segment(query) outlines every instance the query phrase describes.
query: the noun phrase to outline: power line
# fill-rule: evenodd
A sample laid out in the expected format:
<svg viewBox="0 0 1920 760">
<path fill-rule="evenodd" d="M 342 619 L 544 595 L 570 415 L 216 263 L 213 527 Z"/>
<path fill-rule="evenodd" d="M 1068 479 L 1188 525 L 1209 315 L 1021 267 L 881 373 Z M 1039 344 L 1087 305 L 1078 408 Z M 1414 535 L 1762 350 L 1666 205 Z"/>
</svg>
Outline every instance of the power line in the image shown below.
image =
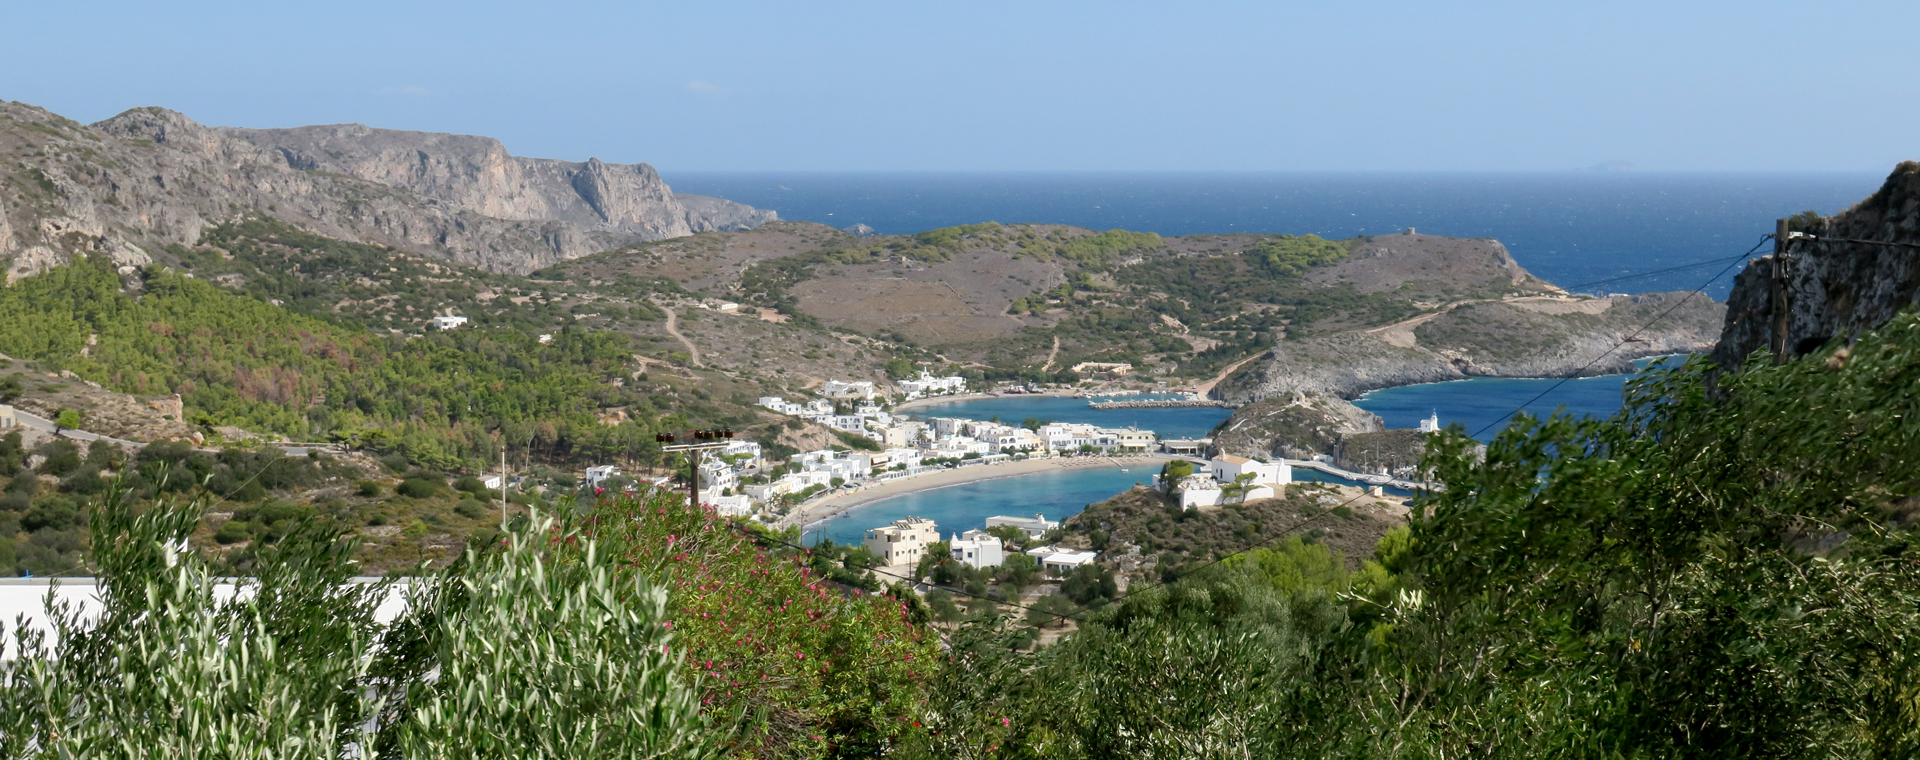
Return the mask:
<svg viewBox="0 0 1920 760">
<path fill-rule="evenodd" d="M 1766 235 L 1745 253 L 1730 260 L 1727 266 L 1710 278 L 1697 289 L 1688 291 L 1686 295 L 1672 306 L 1575 371 L 1562 378 L 1509 413 L 1489 423 L 1469 436 L 1475 438 L 1489 430 L 1510 420 L 1513 415 L 1518 413 L 1572 379 L 1579 376 L 1603 359 L 1612 354 L 1687 303 L 1691 298 L 1760 248 L 1774 236 Z"/>
<path fill-rule="evenodd" d="M 1737 256 L 1707 260 L 1672 267 L 1571 285 L 1563 287 L 1563 290 L 1572 291 L 1593 286 L 1643 278 L 1664 274 L 1688 270 L 1734 261 L 1746 258 L 1746 254 Z"/>
</svg>

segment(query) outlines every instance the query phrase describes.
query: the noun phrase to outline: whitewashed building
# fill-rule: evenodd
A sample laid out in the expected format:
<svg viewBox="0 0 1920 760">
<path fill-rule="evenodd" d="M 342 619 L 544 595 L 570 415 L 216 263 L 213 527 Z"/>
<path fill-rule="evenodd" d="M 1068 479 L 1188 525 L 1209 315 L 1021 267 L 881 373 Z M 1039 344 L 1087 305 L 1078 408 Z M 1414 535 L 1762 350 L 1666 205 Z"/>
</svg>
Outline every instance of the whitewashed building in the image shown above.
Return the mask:
<svg viewBox="0 0 1920 760">
<path fill-rule="evenodd" d="M 1030 518 L 1007 516 L 994 516 L 986 519 L 985 525 L 988 529 L 1001 526 L 1009 526 L 1017 528 L 1024 532 L 1031 538 L 1037 538 L 1054 529 L 1059 527 L 1059 522 L 1045 519 L 1043 515 L 1036 513 Z"/>
<path fill-rule="evenodd" d="M 0 404 L 0 429 L 15 427 L 19 425 L 18 418 L 14 408 L 10 405 Z"/>
<path fill-rule="evenodd" d="M 889 566 L 914 566 L 926 552 L 927 546 L 939 540 L 937 527 L 933 521 L 916 517 L 907 517 L 888 526 L 867 531 L 863 545 Z"/>
<path fill-rule="evenodd" d="M 1228 454 L 1222 454 L 1209 459 L 1214 479 L 1223 484 L 1236 482 L 1242 475 L 1249 474 L 1253 476 L 1250 482 L 1277 486 L 1291 483 L 1291 466 L 1283 462 L 1263 462 Z"/>
<path fill-rule="evenodd" d="M 860 381 L 844 382 L 830 379 L 822 387 L 820 392 L 822 396 L 831 399 L 854 399 L 869 400 L 874 396 L 875 387 L 873 381 Z"/>
<path fill-rule="evenodd" d="M 585 474 L 585 481 L 589 488 L 597 488 L 608 480 L 621 474 L 617 465 L 603 465 L 587 467 Z"/>
<path fill-rule="evenodd" d="M 431 319 L 431 323 L 434 329 L 443 331 L 455 329 L 465 324 L 469 321 L 467 317 L 447 315 L 448 316 L 437 316 Z"/>
<path fill-rule="evenodd" d="M 920 398 L 924 396 L 962 393 L 966 392 L 966 379 L 959 376 L 934 377 L 924 370 L 921 370 L 917 379 L 899 381 L 897 385 L 908 400 Z"/>
<path fill-rule="evenodd" d="M 1097 557 L 1097 553 L 1092 551 L 1078 551 L 1055 546 L 1049 546 L 1028 550 L 1025 554 L 1036 558 L 1045 572 L 1050 576 L 1059 577 L 1068 575 L 1081 566 L 1093 563 Z"/>
<path fill-rule="evenodd" d="M 996 567 L 1004 562 L 1004 548 L 1000 539 L 987 533 L 983 530 L 975 529 L 956 535 L 949 542 L 949 553 L 953 560 L 977 569 Z"/>
</svg>

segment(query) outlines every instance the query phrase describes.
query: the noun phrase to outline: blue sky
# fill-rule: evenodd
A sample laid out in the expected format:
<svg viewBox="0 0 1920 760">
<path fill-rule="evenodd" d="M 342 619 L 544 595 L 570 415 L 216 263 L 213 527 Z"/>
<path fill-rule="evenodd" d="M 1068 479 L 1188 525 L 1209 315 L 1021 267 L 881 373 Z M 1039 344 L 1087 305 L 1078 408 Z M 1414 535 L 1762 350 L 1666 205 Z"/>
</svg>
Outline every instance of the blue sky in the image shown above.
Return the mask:
<svg viewBox="0 0 1920 760">
<path fill-rule="evenodd" d="M 1520 2 L 1130 3 L 1126 2 L 632 3 L 369 2 L 285 3 L 11 2 L 1 10 L 13 31 L 0 49 L 0 98 L 32 103 L 87 122 L 139 105 L 164 105 L 208 124 L 265 127 L 354 121 L 384 127 L 494 135 L 518 155 L 652 163 L 664 170 L 1562 170 L 1621 160 L 1646 170 L 1880 170 L 1920 155 L 1920 3 Z"/>
</svg>

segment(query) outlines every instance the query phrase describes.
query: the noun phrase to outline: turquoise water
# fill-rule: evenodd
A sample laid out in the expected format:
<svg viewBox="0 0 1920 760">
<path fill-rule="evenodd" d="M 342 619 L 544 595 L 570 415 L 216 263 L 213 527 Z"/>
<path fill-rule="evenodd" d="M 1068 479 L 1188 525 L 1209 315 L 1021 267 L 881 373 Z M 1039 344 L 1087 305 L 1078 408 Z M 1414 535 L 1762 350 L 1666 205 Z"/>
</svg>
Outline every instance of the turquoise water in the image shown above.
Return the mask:
<svg viewBox="0 0 1920 760">
<path fill-rule="evenodd" d="M 823 535 L 838 543 L 857 543 L 864 539 L 864 531 L 911 515 L 934 520 L 943 536 L 983 527 L 986 518 L 1001 515 L 1026 517 L 1038 513 L 1053 521 L 1080 513 L 1088 504 L 1105 500 L 1132 487 L 1137 482 L 1149 482 L 1156 469 L 1149 467 L 1133 467 L 1129 473 L 1118 467 L 1047 471 L 983 480 L 899 495 L 853 508 L 843 517 L 833 518 L 818 526 L 809 526 L 805 538 L 811 544 Z"/>
<path fill-rule="evenodd" d="M 1107 499 L 1141 483 L 1149 483 L 1157 469 L 1156 465 L 1131 467 L 1129 473 L 1117 467 L 1048 471 L 990 479 L 898 495 L 853 508 L 844 515 L 807 528 L 805 540 L 813 544 L 823 536 L 837 543 L 858 543 L 864 539 L 864 531 L 911 515 L 933 520 L 944 536 L 985 526 L 985 518 L 1002 515 L 1026 517 L 1038 513 L 1055 521 L 1080 513 L 1087 505 Z M 1295 469 L 1294 480 L 1358 485 L 1356 483 L 1310 470 Z"/>
<path fill-rule="evenodd" d="M 1027 516 L 1037 513 L 1058 521 L 1149 479 L 1156 470 L 1151 465 L 1122 472 L 1119 467 L 1050 471 L 990 479 L 895 496 L 853 508 L 846 515 L 809 528 L 805 540 L 815 543 L 822 535 L 839 543 L 860 542 L 865 531 L 911 515 L 934 520 L 944 536 L 984 526 L 985 518 L 998 515 Z M 1518 404 L 1555 385 L 1556 379 L 1474 378 L 1459 381 L 1408 386 L 1367 393 L 1353 403 L 1380 416 L 1389 428 L 1413 428 L 1436 411 L 1443 425 L 1459 423 L 1470 433 L 1486 428 L 1480 440 L 1490 440 Z M 1222 408 L 1089 410 L 1085 399 L 1015 396 L 951 402 L 915 409 L 915 416 L 953 416 L 984 420 L 995 416 L 1015 424 L 1028 417 L 1114 426 L 1137 425 L 1166 437 L 1202 437 L 1230 413 Z M 1621 406 L 1623 384 L 1632 375 L 1622 374 L 1569 380 L 1525 409 L 1541 417 L 1563 406 L 1572 414 L 1609 416 Z M 1353 484 L 1357 483 L 1296 467 L 1294 480 Z"/>
<path fill-rule="evenodd" d="M 1004 423 L 1018 425 L 1028 416 L 1059 422 L 1085 423 L 1114 428 L 1132 426 L 1153 431 L 1162 438 L 1183 438 L 1202 437 L 1221 421 L 1231 416 L 1231 409 L 1212 407 L 1162 408 L 1101 410 L 1088 407 L 1089 400 L 1066 397 L 1037 397 L 1007 396 L 947 402 L 914 408 L 907 413 L 916 417 L 955 417 L 983 420 L 999 417 Z"/>
<path fill-rule="evenodd" d="M 1517 406 L 1561 382 L 1557 379 L 1483 378 L 1415 385 L 1374 391 L 1353 400 L 1356 405 L 1381 417 L 1387 428 L 1415 428 L 1430 415 L 1437 413 L 1442 426 L 1458 423 L 1482 441 L 1488 441 L 1501 430 Z M 1538 400 L 1525 405 L 1525 412 L 1542 418 L 1564 407 L 1565 413 L 1606 418 L 1618 410 L 1623 402 L 1623 386 L 1632 375 L 1618 374 L 1568 380 Z M 1643 369 L 1656 359 L 1648 359 L 1635 362 Z"/>
</svg>

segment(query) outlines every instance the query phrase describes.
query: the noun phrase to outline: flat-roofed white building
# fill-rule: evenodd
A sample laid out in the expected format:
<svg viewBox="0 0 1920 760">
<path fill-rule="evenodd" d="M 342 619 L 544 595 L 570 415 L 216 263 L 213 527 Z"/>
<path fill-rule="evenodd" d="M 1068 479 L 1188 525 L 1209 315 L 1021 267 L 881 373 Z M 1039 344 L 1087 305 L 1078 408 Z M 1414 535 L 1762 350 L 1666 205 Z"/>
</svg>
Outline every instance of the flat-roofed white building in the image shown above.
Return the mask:
<svg viewBox="0 0 1920 760">
<path fill-rule="evenodd" d="M 983 530 L 975 529 L 956 535 L 949 542 L 949 553 L 953 560 L 977 569 L 996 567 L 1004 562 L 1004 548 L 1000 539 L 987 533 Z"/>
<path fill-rule="evenodd" d="M 1070 574 L 1079 567 L 1093 563 L 1097 557 L 1097 553 L 1092 551 L 1078 551 L 1055 546 L 1048 546 L 1029 550 L 1025 553 L 1036 558 L 1045 572 L 1050 576 L 1059 577 Z"/>
<path fill-rule="evenodd" d="M 588 467 L 585 473 L 585 481 L 590 488 L 599 488 L 601 484 L 614 477 L 620 475 L 620 471 L 617 465 L 605 465 Z"/>
<path fill-rule="evenodd" d="M 925 553 L 928 545 L 939 541 L 937 527 L 933 521 L 911 516 L 894 522 L 888 526 L 867 530 L 863 545 L 889 566 L 910 566 L 916 564 Z"/>
<path fill-rule="evenodd" d="M 1222 454 L 1209 459 L 1214 478 L 1221 483 L 1234 483 L 1243 475 L 1249 474 L 1253 475 L 1251 482 L 1272 485 L 1285 485 L 1291 483 L 1291 467 L 1283 462 L 1264 462 L 1229 454 Z"/>
<path fill-rule="evenodd" d="M 14 408 L 10 405 L 0 404 L 0 429 L 15 427 L 19 425 L 17 414 Z"/>
<path fill-rule="evenodd" d="M 856 399 L 867 400 L 873 398 L 875 387 L 873 381 L 860 381 L 844 382 L 830 379 L 821 388 L 821 395 L 831 399 Z"/>
<path fill-rule="evenodd" d="M 985 526 L 989 529 L 1000 526 L 1008 526 L 1017 528 L 1023 531 L 1031 538 L 1037 538 L 1054 529 L 1059 527 L 1059 522 L 1045 519 L 1043 515 L 1036 513 L 1030 518 L 1007 516 L 994 516 L 986 519 Z"/>
<path fill-rule="evenodd" d="M 452 330 L 465 324 L 469 321 L 467 317 L 447 315 L 449 316 L 436 316 L 430 321 L 435 330 Z"/>
</svg>

